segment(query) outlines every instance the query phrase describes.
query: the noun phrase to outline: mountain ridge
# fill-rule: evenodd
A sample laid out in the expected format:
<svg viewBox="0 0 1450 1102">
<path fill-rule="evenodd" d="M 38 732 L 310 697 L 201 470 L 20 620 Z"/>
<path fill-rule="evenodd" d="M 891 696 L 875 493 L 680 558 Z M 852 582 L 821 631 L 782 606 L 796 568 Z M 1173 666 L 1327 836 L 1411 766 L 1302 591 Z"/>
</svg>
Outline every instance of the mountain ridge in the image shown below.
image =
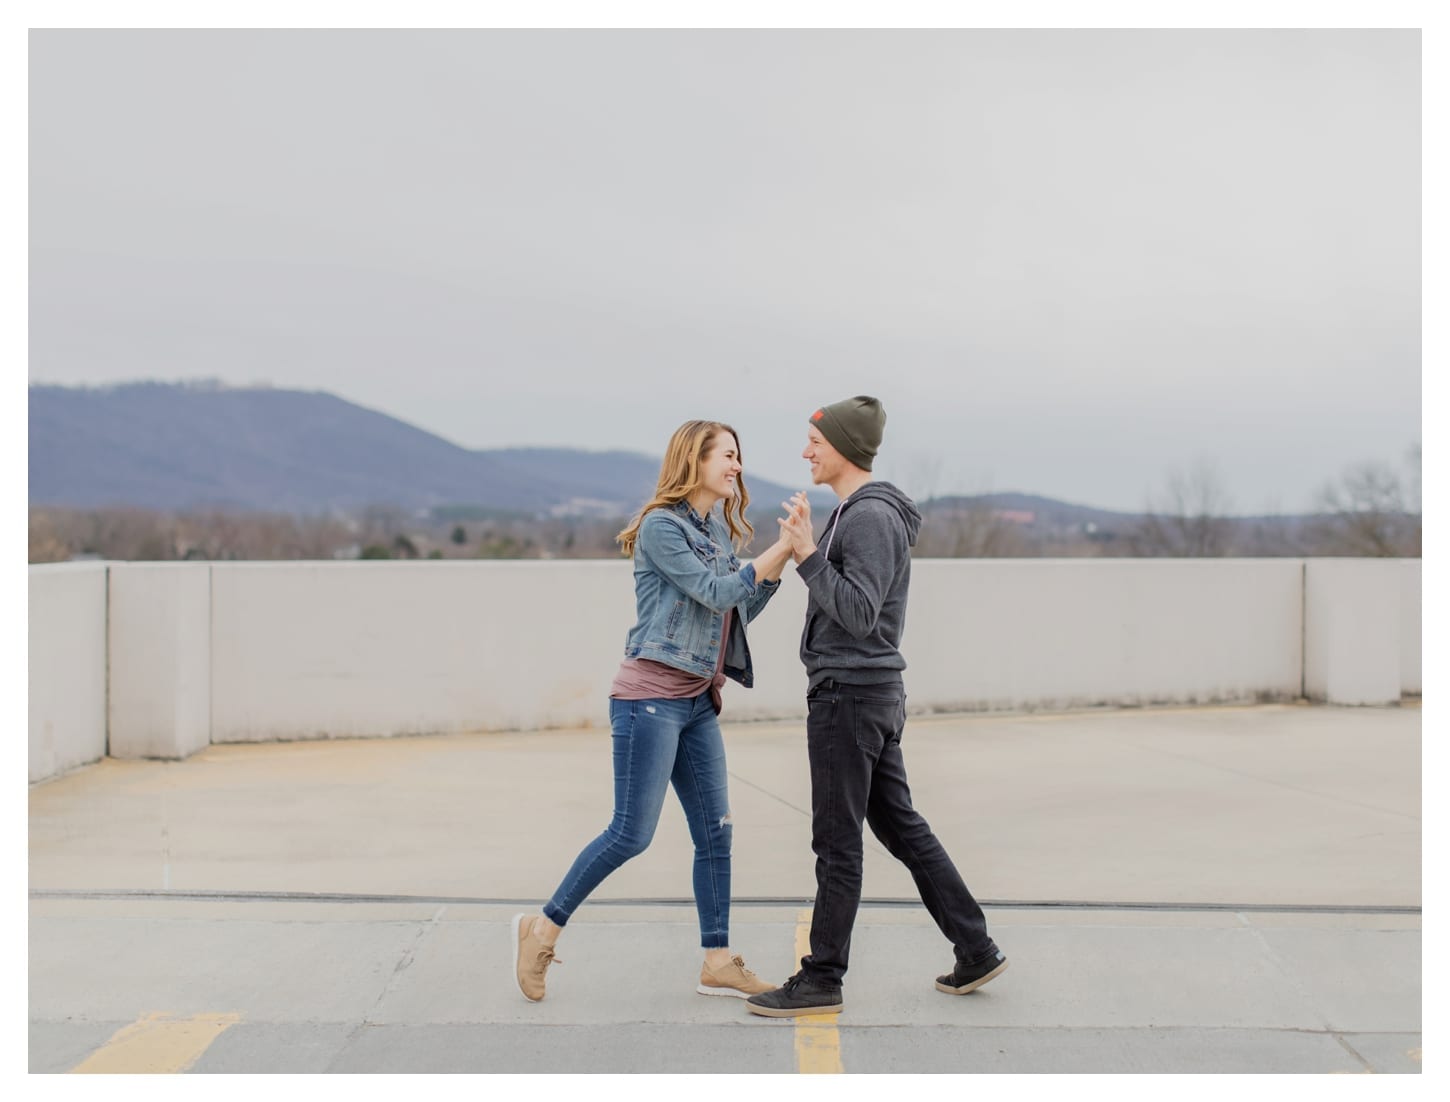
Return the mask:
<svg viewBox="0 0 1450 1102">
<path fill-rule="evenodd" d="M 175 510 L 207 509 L 315 513 L 387 504 L 417 510 L 462 506 L 529 512 L 628 516 L 653 494 L 661 458 L 619 449 L 595 451 L 544 446 L 470 450 L 390 415 L 352 403 L 329 392 L 200 383 L 131 382 L 87 388 L 34 383 L 29 386 L 29 497 L 31 505 L 79 508 L 130 507 Z M 753 500 L 784 500 L 795 489 L 760 477 L 746 475 Z M 825 505 L 830 497 L 817 493 L 812 504 Z"/>
<path fill-rule="evenodd" d="M 471 450 L 386 413 L 356 404 L 327 391 L 229 385 L 210 380 L 198 382 L 139 381 L 91 386 L 29 385 L 29 504 L 73 508 L 131 507 L 178 511 L 207 509 L 315 514 L 384 504 L 418 510 L 479 509 L 554 516 L 631 516 L 653 492 L 661 458 L 623 449 L 589 450 L 543 445 Z M 939 495 L 918 503 L 925 511 L 989 511 L 1024 524 L 1122 528 L 1145 514 L 1071 503 L 1036 494 L 1013 491 L 968 495 Z M 746 477 L 754 503 L 787 499 L 797 489 L 753 474 Z M 823 515 L 835 506 L 834 496 L 820 487 L 811 494 L 813 509 Z M 1288 520 L 1284 517 L 1243 516 L 1242 522 Z"/>
</svg>

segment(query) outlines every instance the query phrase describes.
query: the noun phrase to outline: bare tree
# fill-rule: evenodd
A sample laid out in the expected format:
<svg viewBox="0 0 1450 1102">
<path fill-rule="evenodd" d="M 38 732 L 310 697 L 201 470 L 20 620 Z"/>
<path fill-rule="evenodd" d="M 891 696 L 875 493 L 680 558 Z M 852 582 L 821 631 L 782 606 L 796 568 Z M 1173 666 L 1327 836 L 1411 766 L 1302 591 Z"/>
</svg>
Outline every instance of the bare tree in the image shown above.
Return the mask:
<svg viewBox="0 0 1450 1102">
<path fill-rule="evenodd" d="M 920 557 L 987 558 L 996 557 L 1018 557 L 1028 553 L 1027 543 L 1019 526 L 1002 515 L 1001 511 L 981 502 L 957 505 L 939 504 L 927 513 L 914 553 Z"/>
<path fill-rule="evenodd" d="M 347 526 L 336 517 L 310 517 L 298 523 L 293 558 L 314 560 L 321 559 L 331 559 L 339 549 L 348 546 L 351 540 Z"/>
<path fill-rule="evenodd" d="M 1417 517 L 1422 515 L 1421 491 L 1422 447 L 1418 440 L 1407 452 L 1406 461 L 1409 472 L 1409 493 L 1407 505 L 1412 513 Z"/>
<path fill-rule="evenodd" d="M 908 451 L 898 462 L 894 481 L 920 505 L 924 514 L 923 528 L 913 552 L 917 557 L 1014 557 L 1028 553 L 1027 542 L 1019 525 L 1006 518 L 1001 510 L 987 502 L 967 500 L 987 496 L 991 491 L 983 489 L 962 497 L 938 497 L 946 478 L 941 452 Z"/>
<path fill-rule="evenodd" d="M 907 451 L 893 470 L 890 480 L 896 482 L 901 489 L 919 503 L 924 503 L 936 497 L 943 484 L 943 456 L 938 452 Z"/>
<path fill-rule="evenodd" d="M 28 562 L 32 564 L 39 563 L 65 562 L 71 558 L 71 551 L 62 532 L 53 517 L 41 511 L 31 508 L 29 520 L 29 535 Z"/>
<path fill-rule="evenodd" d="M 139 508 L 116 508 L 81 514 L 73 537 L 76 551 L 83 554 L 93 554 L 107 558 L 132 561 L 163 560 L 175 557 L 171 524 L 163 514 Z"/>
<path fill-rule="evenodd" d="M 190 512 L 177 515 L 130 508 L 87 510 L 32 508 L 30 512 L 30 562 L 63 561 L 83 554 L 121 561 L 331 559 L 337 549 L 353 541 L 346 525 L 337 518 L 301 518 L 277 514 L 228 513 L 223 511 Z"/>
<path fill-rule="evenodd" d="M 1227 515 L 1231 507 L 1216 470 L 1210 461 L 1200 458 L 1187 471 L 1175 470 L 1170 474 L 1165 501 L 1160 504 L 1150 499 L 1143 519 L 1129 535 L 1129 546 L 1134 554 L 1149 557 L 1217 557 L 1229 554 L 1232 546 L 1233 526 Z"/>
<path fill-rule="evenodd" d="M 388 505 L 372 505 L 364 508 L 358 516 L 359 528 L 356 538 L 360 544 L 369 545 L 373 544 L 390 545 L 397 536 L 405 534 L 410 522 L 407 513 L 400 508 Z"/>
<path fill-rule="evenodd" d="M 1413 512 L 1400 477 L 1388 465 L 1368 461 L 1347 469 L 1338 483 L 1326 486 L 1318 496 L 1322 514 L 1311 526 L 1311 539 L 1319 554 L 1371 557 L 1416 556 L 1421 554 L 1421 521 L 1417 502 Z M 1414 496 L 1418 498 L 1418 463 L 1419 445 L 1409 453 L 1414 468 L 1410 479 Z"/>
</svg>

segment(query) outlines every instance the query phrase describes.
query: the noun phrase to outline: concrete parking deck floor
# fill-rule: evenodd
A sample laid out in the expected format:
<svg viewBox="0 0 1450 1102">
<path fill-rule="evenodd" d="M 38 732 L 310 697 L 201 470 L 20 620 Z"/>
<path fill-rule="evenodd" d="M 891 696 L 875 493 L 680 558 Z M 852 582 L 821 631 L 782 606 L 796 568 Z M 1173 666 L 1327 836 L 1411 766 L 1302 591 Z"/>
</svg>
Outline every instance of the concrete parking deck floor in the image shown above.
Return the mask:
<svg viewBox="0 0 1450 1102">
<path fill-rule="evenodd" d="M 1419 1072 L 1421 1064 L 1420 710 L 1269 707 L 913 718 L 904 742 L 917 803 L 962 869 L 1012 967 L 968 998 L 936 993 L 931 978 L 950 965 L 951 950 L 918 903 L 910 877 L 868 833 L 865 890 L 841 1015 L 791 1021 L 753 1018 L 738 1001 L 694 995 L 699 953 L 689 892 L 691 849 L 678 804 L 668 803 L 653 848 L 610 879 L 569 925 L 544 1003 L 528 1004 L 511 983 L 508 918 L 545 897 L 611 810 L 608 730 L 213 747 L 182 763 L 107 761 L 30 789 L 30 1071 L 255 1071 L 1160 1072 Z M 802 725 L 726 725 L 735 831 L 733 946 L 769 980 L 793 972 L 814 889 Z"/>
</svg>

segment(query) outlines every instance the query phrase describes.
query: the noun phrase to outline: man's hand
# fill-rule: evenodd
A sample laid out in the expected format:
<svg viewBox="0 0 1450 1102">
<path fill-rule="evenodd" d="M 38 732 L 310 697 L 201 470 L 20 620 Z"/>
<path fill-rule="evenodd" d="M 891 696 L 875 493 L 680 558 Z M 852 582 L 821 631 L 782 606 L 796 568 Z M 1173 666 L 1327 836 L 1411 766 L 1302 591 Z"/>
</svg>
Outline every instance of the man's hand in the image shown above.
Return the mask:
<svg viewBox="0 0 1450 1102">
<path fill-rule="evenodd" d="M 790 543 L 793 560 L 797 565 L 816 550 L 810 518 L 810 504 L 804 492 L 797 492 L 789 502 L 782 503 L 782 507 L 787 510 L 787 516 L 778 519 L 782 534 Z"/>
<path fill-rule="evenodd" d="M 798 513 L 808 535 L 812 533 L 811 516 L 811 509 L 809 500 L 805 491 L 797 491 L 786 506 L 790 510 Z"/>
</svg>

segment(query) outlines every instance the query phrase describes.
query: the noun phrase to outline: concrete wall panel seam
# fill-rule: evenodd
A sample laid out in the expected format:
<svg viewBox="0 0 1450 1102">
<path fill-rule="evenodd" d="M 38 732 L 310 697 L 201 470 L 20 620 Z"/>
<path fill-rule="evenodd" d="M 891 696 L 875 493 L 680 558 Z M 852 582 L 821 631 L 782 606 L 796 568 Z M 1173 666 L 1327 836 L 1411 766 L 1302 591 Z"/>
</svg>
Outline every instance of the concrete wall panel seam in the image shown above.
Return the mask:
<svg viewBox="0 0 1450 1102">
<path fill-rule="evenodd" d="M 1309 564 L 1304 560 L 1299 560 L 1299 699 L 1305 700 L 1309 698 L 1308 680 L 1309 652 L 1308 648 L 1309 626 L 1305 618 L 1308 614 L 1309 602 Z"/>
<path fill-rule="evenodd" d="M 112 712 L 111 691 L 112 646 L 111 635 L 111 579 L 112 569 L 109 563 L 104 567 L 104 659 L 105 709 L 104 713 L 105 735 L 105 755 L 109 757 L 111 753 L 111 716 Z"/>
</svg>

